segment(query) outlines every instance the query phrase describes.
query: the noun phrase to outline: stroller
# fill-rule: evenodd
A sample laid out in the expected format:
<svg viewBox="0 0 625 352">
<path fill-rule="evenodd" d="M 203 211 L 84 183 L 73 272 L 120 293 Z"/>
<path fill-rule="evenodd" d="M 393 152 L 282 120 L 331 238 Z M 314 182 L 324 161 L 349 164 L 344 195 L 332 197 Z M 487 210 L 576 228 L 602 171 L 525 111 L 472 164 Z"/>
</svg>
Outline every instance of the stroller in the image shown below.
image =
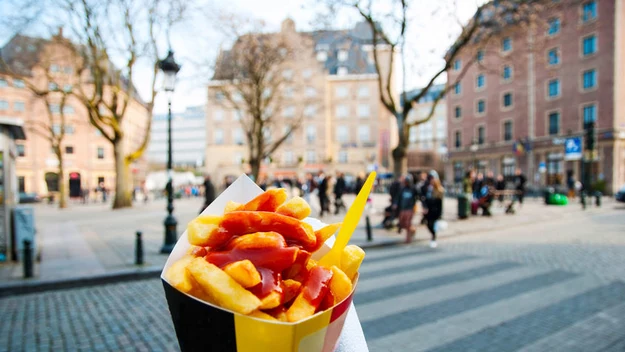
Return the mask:
<svg viewBox="0 0 625 352">
<path fill-rule="evenodd" d="M 385 229 L 389 230 L 397 226 L 398 226 L 398 220 L 399 222 L 398 215 L 398 209 L 393 209 L 392 204 L 392 202 L 389 206 L 384 209 L 384 218 L 382 222 L 382 227 Z"/>
</svg>

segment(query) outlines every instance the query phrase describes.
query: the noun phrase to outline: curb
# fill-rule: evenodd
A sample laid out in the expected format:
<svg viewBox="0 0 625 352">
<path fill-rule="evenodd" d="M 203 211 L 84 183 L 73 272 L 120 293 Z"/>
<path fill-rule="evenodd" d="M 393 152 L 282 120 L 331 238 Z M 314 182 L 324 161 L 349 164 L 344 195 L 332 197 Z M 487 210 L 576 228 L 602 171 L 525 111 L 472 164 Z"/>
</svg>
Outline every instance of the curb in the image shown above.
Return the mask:
<svg viewBox="0 0 625 352">
<path fill-rule="evenodd" d="M 95 276 L 89 276 L 66 279 L 54 280 L 23 281 L 4 284 L 0 284 L 0 298 L 25 294 L 68 289 L 79 288 L 88 286 L 103 285 L 130 281 L 150 279 L 159 277 L 162 271 L 162 267 L 147 267 L 144 269 L 132 269 L 113 272 Z"/>
</svg>

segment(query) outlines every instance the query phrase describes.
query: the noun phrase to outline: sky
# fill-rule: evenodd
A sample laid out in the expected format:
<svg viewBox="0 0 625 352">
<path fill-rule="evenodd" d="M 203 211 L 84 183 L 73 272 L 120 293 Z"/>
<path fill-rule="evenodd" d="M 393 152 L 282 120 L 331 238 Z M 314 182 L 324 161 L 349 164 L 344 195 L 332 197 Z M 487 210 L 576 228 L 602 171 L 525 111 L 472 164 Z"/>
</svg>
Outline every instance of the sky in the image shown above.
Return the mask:
<svg viewBox="0 0 625 352">
<path fill-rule="evenodd" d="M 316 0 L 196 0 L 199 6 L 186 21 L 175 26 L 170 32 L 170 43 L 176 59 L 183 66 L 178 75 L 176 90 L 172 96 L 172 109 L 176 112 L 183 111 L 186 107 L 205 105 L 207 92 L 206 85 L 212 74 L 211 67 L 220 48 L 227 49 L 233 40 L 221 32 L 214 19 L 226 13 L 241 17 L 265 21 L 267 31 L 279 31 L 281 22 L 286 18 L 294 19 L 298 31 L 309 31 L 321 28 L 316 16 L 323 9 Z M 429 77 L 443 65 L 442 57 L 449 46 L 460 32 L 460 25 L 466 23 L 482 0 L 413 0 L 408 14 L 410 21 L 406 43 L 406 88 L 411 89 L 423 86 L 429 81 Z M 353 10 L 344 9 L 334 12 L 330 20 L 333 29 L 342 29 L 351 27 L 361 19 Z M 142 96 L 148 97 L 150 88 L 150 62 L 142 61 L 136 71 L 134 82 Z M 167 112 L 167 95 L 159 94 L 155 103 L 155 114 Z M 49 29 L 42 29 L 35 25 L 26 34 L 49 36 Z M 378 2 L 380 10 L 387 11 L 388 0 Z M 0 45 L 4 44 L 8 39 L 5 31 L 4 37 L 0 32 Z M 401 76 L 397 76 L 398 92 L 402 89 Z"/>
</svg>

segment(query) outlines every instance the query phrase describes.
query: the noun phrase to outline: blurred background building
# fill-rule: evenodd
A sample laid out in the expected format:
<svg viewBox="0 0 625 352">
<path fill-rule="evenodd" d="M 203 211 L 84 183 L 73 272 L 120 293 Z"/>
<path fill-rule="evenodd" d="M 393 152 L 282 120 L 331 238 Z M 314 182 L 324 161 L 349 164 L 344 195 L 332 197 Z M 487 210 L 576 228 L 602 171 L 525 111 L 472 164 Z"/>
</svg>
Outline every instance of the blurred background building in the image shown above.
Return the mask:
<svg viewBox="0 0 625 352">
<path fill-rule="evenodd" d="M 459 181 L 466 169 L 474 167 L 481 171 L 489 170 L 509 176 L 513 175 L 515 168 L 519 168 L 527 175 L 529 182 L 539 186 L 565 184 L 567 170 L 572 170 L 576 179 L 581 179 L 581 162 L 577 160 L 566 160 L 564 142 L 567 137 L 583 136 L 585 122 L 596 122 L 598 159 L 592 165 L 592 182 L 609 193 L 625 183 L 625 68 L 625 8 L 621 0 L 553 2 L 553 7 L 532 25 L 506 28 L 499 37 L 486 43 L 478 43 L 466 48 L 448 71 L 449 93 L 447 97 L 450 159 L 446 171 L 449 180 Z M 455 83 L 465 67 L 475 60 L 476 64 L 471 65 L 459 82 Z"/>
</svg>

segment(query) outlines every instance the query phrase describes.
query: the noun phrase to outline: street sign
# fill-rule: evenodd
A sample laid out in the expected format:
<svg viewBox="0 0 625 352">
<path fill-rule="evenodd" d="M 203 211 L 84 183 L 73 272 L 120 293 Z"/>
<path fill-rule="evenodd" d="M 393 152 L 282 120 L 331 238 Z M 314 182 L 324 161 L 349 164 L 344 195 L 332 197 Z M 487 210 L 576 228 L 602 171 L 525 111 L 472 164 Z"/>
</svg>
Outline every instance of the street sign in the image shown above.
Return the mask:
<svg viewBox="0 0 625 352">
<path fill-rule="evenodd" d="M 565 150 L 564 160 L 580 160 L 582 157 L 582 137 L 571 137 L 566 139 L 564 144 Z"/>
<path fill-rule="evenodd" d="M 539 163 L 538 172 L 541 173 L 545 173 L 546 171 L 546 164 L 545 162 L 541 162 Z"/>
</svg>

